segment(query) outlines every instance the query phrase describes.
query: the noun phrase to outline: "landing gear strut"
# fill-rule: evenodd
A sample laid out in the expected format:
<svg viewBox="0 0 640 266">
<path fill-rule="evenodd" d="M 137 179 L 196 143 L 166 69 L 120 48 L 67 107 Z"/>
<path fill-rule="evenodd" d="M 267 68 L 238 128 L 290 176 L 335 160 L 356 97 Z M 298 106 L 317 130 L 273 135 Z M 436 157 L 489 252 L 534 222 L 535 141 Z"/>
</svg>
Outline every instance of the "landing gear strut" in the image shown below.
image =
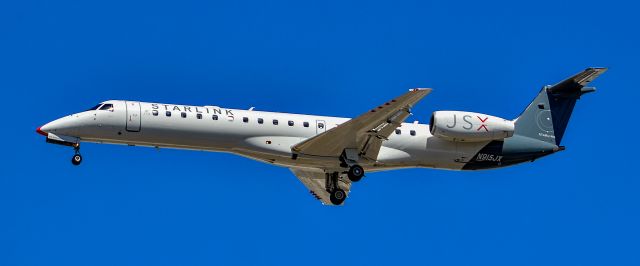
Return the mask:
<svg viewBox="0 0 640 266">
<path fill-rule="evenodd" d="M 79 144 L 76 144 L 72 147 L 74 147 L 74 151 L 75 153 L 71 160 L 71 163 L 76 166 L 80 164 L 82 161 L 82 157 L 79 150 L 80 148 Z"/>
<path fill-rule="evenodd" d="M 339 187 L 338 182 L 339 174 L 338 172 L 335 172 L 331 173 L 326 173 L 326 189 L 330 194 L 330 200 L 332 204 L 337 205 L 341 205 L 344 201 L 346 199 L 347 195 L 345 191 Z"/>
</svg>

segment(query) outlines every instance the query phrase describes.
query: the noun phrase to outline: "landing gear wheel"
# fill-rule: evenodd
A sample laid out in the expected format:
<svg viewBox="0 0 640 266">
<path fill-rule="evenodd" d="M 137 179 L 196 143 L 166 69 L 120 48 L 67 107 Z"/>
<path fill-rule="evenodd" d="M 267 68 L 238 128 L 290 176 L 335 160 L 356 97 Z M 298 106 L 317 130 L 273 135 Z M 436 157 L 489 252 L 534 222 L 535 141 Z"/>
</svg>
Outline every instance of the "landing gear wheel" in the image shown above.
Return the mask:
<svg viewBox="0 0 640 266">
<path fill-rule="evenodd" d="M 349 180 L 351 180 L 353 182 L 357 182 L 361 180 L 361 179 L 364 175 L 364 170 L 361 166 L 357 165 L 354 165 L 350 167 L 348 172 L 347 173 Z"/>
<path fill-rule="evenodd" d="M 82 162 L 82 156 L 79 154 L 75 154 L 72 158 L 71 160 L 72 164 L 77 166 L 78 165 Z"/>
<path fill-rule="evenodd" d="M 330 195 L 330 200 L 332 204 L 337 205 L 341 205 L 344 201 L 346 198 L 346 192 L 343 190 L 339 188 L 337 188 L 331 192 Z"/>
</svg>

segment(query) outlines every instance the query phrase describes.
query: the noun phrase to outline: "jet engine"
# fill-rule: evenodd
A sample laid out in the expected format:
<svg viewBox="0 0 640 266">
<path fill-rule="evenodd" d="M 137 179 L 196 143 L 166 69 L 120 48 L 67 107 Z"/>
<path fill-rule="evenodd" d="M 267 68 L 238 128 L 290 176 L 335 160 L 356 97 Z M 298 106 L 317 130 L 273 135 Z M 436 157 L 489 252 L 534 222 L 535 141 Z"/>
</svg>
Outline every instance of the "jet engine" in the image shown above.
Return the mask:
<svg viewBox="0 0 640 266">
<path fill-rule="evenodd" d="M 438 137 L 451 141 L 460 142 L 477 142 L 495 140 L 501 140 L 513 136 L 514 132 L 514 122 L 509 120 L 484 114 L 470 112 L 456 111 L 437 111 L 432 114 L 429 125 L 431 134 Z"/>
</svg>

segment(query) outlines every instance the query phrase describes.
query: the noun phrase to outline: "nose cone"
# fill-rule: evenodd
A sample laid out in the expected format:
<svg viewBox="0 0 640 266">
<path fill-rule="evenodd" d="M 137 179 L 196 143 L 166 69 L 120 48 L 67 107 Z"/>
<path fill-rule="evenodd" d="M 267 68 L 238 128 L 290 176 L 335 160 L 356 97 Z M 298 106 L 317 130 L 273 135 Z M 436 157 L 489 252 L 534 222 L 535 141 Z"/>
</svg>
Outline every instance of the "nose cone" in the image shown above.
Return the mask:
<svg viewBox="0 0 640 266">
<path fill-rule="evenodd" d="M 50 122 L 38 128 L 37 128 L 36 132 L 42 135 L 46 136 L 50 133 L 66 135 L 70 135 L 71 136 L 75 134 L 78 129 L 81 125 L 78 120 L 78 119 L 72 116 L 68 116 Z"/>
<path fill-rule="evenodd" d="M 43 130 L 40 129 L 43 127 L 38 127 L 36 130 L 37 133 L 44 136 L 48 136 L 48 133 L 43 131 Z"/>
</svg>

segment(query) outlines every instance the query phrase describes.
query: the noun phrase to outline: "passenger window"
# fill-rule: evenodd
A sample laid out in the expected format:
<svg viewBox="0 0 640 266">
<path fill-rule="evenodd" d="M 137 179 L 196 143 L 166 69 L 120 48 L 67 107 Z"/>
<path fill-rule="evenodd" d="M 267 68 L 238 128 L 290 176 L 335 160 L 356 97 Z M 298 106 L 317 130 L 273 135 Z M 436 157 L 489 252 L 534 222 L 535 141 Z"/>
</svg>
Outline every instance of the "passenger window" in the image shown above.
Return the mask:
<svg viewBox="0 0 640 266">
<path fill-rule="evenodd" d="M 290 126 L 294 126 L 294 122 L 290 120 L 288 122 L 289 127 Z"/>
<path fill-rule="evenodd" d="M 278 125 L 278 120 L 276 119 L 273 120 L 273 125 Z"/>
<path fill-rule="evenodd" d="M 249 119 L 248 117 L 243 117 L 243 121 L 244 123 L 248 123 Z"/>
<path fill-rule="evenodd" d="M 212 118 L 214 120 L 218 120 L 218 116 L 217 115 L 213 115 Z"/>
<path fill-rule="evenodd" d="M 182 112 L 181 115 L 182 118 L 186 118 L 187 117 L 187 113 L 186 112 Z"/>
<path fill-rule="evenodd" d="M 258 122 L 259 124 L 263 124 L 264 120 L 262 118 L 258 118 Z"/>
<path fill-rule="evenodd" d="M 104 110 L 113 112 L 113 104 L 105 104 L 98 110 Z"/>
<path fill-rule="evenodd" d="M 395 132 L 395 134 L 400 135 L 401 134 L 401 130 L 400 129 L 396 129 Z"/>
<path fill-rule="evenodd" d="M 303 122 L 303 126 L 305 127 L 309 127 L 309 122 Z"/>
<path fill-rule="evenodd" d="M 317 125 L 319 129 L 323 129 L 324 127 L 324 123 L 318 123 Z"/>
<path fill-rule="evenodd" d="M 416 131 L 414 130 L 410 130 L 410 134 L 411 136 L 415 136 L 416 135 Z"/>
<path fill-rule="evenodd" d="M 153 116 L 158 116 L 159 112 L 157 110 L 153 110 L 152 112 Z"/>
<path fill-rule="evenodd" d="M 197 119 L 202 119 L 202 114 L 199 113 L 196 115 Z"/>
<path fill-rule="evenodd" d="M 171 117 L 171 111 L 166 111 L 166 115 L 167 117 Z"/>
</svg>

